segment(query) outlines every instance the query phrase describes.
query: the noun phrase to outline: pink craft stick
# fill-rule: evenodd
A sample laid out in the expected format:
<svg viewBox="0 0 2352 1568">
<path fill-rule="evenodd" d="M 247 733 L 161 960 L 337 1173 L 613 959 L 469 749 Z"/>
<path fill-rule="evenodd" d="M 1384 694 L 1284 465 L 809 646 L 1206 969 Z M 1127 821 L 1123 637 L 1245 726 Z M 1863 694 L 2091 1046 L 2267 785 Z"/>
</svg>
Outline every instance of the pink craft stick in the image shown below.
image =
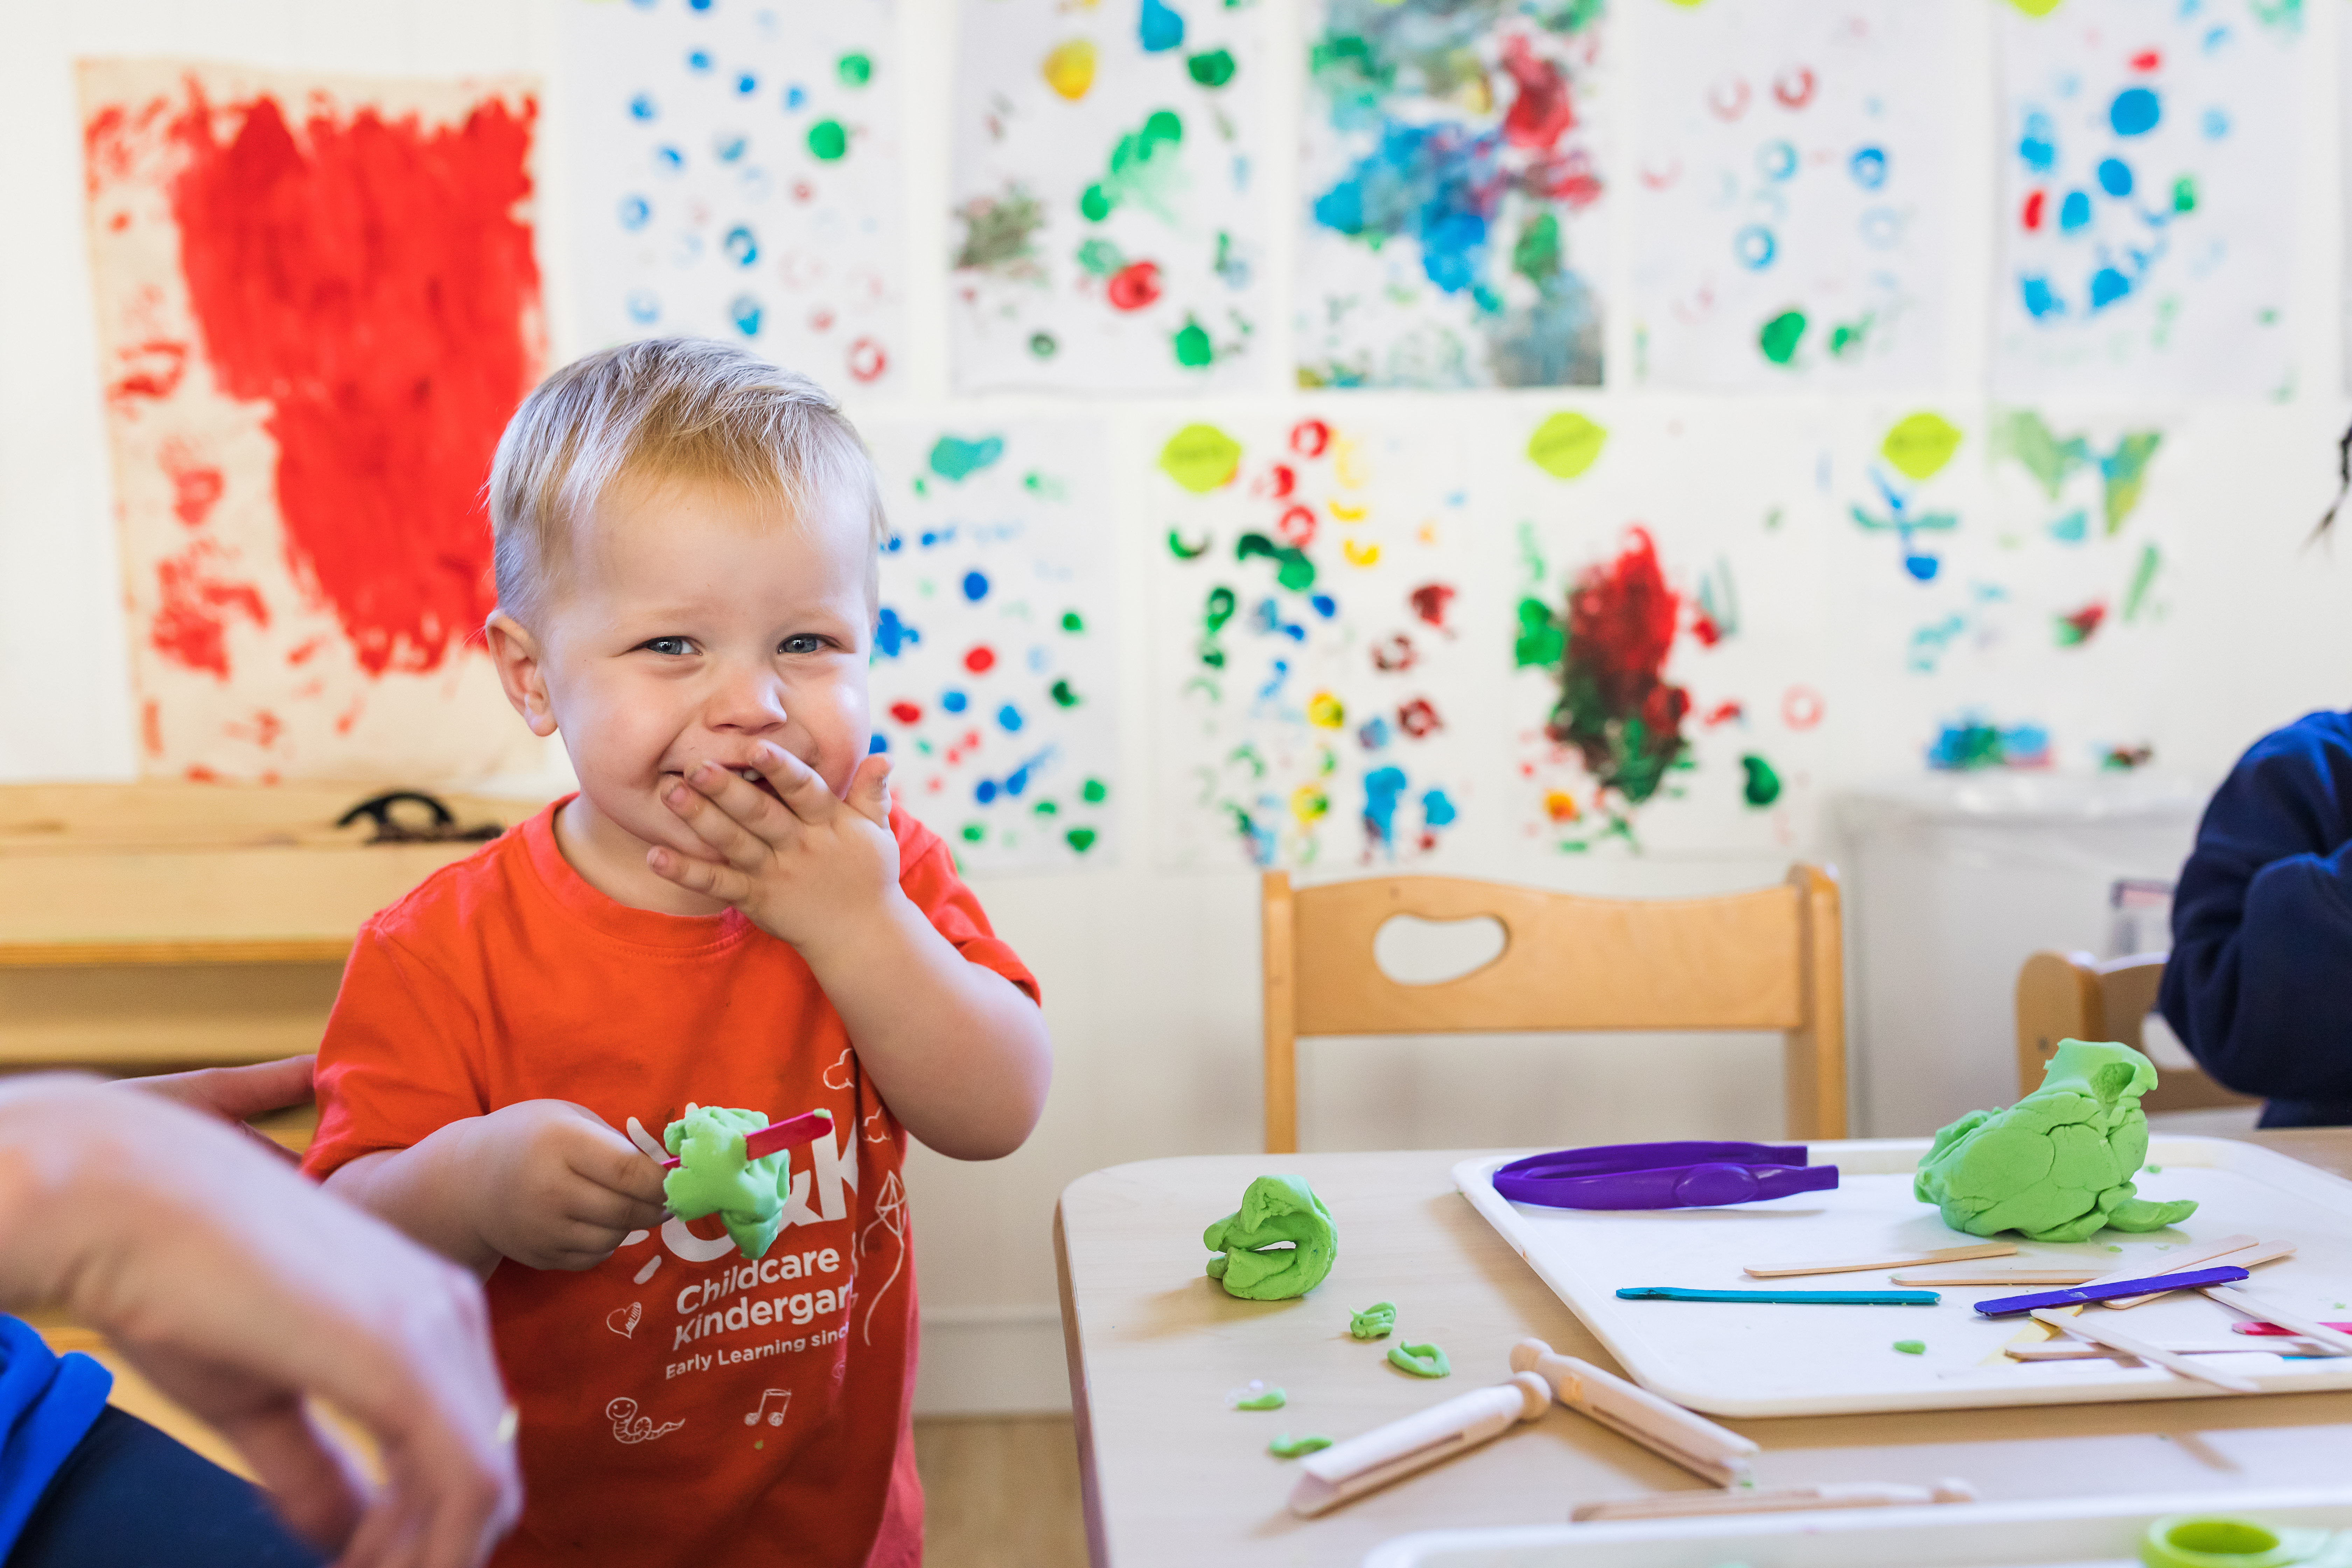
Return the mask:
<svg viewBox="0 0 2352 1568">
<path fill-rule="evenodd" d="M 755 1160 L 786 1149 L 812 1142 L 817 1136 L 831 1130 L 833 1122 L 829 1113 L 820 1109 L 753 1131 L 746 1136 L 747 1159 Z M 666 1171 L 677 1168 L 681 1163 L 680 1157 L 674 1156 L 660 1163 L 660 1168 Z"/>
<path fill-rule="evenodd" d="M 2231 1331 L 2237 1333 L 2262 1336 L 2294 1336 L 2299 1331 L 2267 1321 L 2242 1321 L 2231 1324 Z M 2352 1322 L 2340 1322 L 2327 1321 L 2323 1326 L 2344 1332 L 2352 1332 Z"/>
</svg>

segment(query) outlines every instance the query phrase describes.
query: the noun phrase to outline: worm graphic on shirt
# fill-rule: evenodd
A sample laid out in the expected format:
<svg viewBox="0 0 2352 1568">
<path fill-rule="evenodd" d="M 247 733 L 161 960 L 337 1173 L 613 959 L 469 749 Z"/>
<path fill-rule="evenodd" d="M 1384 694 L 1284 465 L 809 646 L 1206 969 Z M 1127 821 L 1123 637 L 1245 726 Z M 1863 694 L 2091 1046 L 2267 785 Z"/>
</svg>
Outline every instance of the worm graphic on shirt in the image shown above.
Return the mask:
<svg viewBox="0 0 2352 1568">
<path fill-rule="evenodd" d="M 604 1413 L 612 1422 L 615 1439 L 624 1444 L 636 1444 L 658 1438 L 685 1425 L 683 1418 L 657 1426 L 648 1417 L 639 1416 L 637 1402 L 626 1397 L 616 1397 L 606 1405 Z"/>
<path fill-rule="evenodd" d="M 856 1247 L 860 1259 L 875 1255 L 873 1234 L 877 1228 L 888 1231 L 894 1248 L 892 1269 L 882 1284 L 870 1294 L 863 1337 L 869 1346 L 873 1315 L 904 1268 L 906 1223 L 903 1189 L 898 1173 L 895 1170 L 887 1173 L 874 1201 L 874 1217 L 858 1235 Z"/>
</svg>

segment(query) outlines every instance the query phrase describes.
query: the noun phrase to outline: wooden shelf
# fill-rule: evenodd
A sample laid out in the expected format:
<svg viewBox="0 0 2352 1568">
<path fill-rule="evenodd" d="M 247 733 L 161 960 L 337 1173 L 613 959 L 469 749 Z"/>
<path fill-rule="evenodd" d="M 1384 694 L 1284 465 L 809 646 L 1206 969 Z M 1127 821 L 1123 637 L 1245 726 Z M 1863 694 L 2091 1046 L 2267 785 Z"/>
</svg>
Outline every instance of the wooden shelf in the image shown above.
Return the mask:
<svg viewBox="0 0 2352 1568">
<path fill-rule="evenodd" d="M 35 968 L 136 965 L 341 963 L 348 955 L 352 943 L 347 938 L 261 940 L 48 942 L 0 942 L 0 967 Z"/>
</svg>

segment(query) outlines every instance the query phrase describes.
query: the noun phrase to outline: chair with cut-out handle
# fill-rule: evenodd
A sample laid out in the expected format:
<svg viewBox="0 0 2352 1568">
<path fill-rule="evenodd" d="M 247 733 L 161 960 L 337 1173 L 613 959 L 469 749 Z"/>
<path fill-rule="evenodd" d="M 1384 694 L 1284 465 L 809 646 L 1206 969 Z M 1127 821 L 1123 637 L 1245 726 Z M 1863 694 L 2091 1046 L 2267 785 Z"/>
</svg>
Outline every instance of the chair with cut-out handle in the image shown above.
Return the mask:
<svg viewBox="0 0 2352 1568">
<path fill-rule="evenodd" d="M 2017 1068 L 2021 1098 L 2040 1088 L 2058 1042 L 2067 1038 L 2120 1043 L 2145 1053 L 2144 1022 L 2156 1008 L 2167 954 L 2145 953 L 2102 961 L 2082 952 L 2042 951 L 2030 955 L 2021 969 L 2015 990 Z M 2159 1086 L 2141 1098 L 2141 1108 L 2149 1113 L 2258 1105 L 2262 1101 L 2236 1094 L 2197 1068 L 2156 1065 Z"/>
<path fill-rule="evenodd" d="M 1788 1138 L 1812 1141 L 1843 1139 L 1847 1124 L 1840 892 L 1833 870 L 1800 863 L 1779 886 L 1698 899 L 1629 900 L 1553 893 L 1507 884 L 1435 877 L 1368 879 L 1294 889 L 1286 872 L 1266 872 L 1262 879 L 1266 1152 L 1297 1151 L 1297 1040 L 1302 1037 L 1520 1031 L 1780 1031 L 1783 1036 Z M 1375 962 L 1374 941 L 1382 925 L 1400 914 L 1441 922 L 1491 917 L 1505 928 L 1503 952 L 1474 972 L 1431 984 L 1394 981 Z"/>
</svg>

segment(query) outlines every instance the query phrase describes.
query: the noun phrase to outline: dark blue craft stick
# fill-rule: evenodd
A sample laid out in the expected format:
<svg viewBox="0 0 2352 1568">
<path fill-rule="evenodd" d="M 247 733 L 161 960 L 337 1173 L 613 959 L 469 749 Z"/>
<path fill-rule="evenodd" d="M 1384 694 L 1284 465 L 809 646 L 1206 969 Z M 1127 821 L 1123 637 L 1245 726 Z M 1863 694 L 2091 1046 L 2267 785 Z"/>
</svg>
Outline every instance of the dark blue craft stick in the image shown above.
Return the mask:
<svg viewBox="0 0 2352 1568">
<path fill-rule="evenodd" d="M 2036 1293 L 1990 1299 L 1976 1303 L 1975 1310 L 1984 1316 L 2000 1316 L 2027 1312 L 2034 1310 L 2086 1304 L 2100 1300 L 2231 1283 L 2251 1277 L 2243 1268 L 2214 1267 L 2181 1273 L 2091 1284 Z"/>
</svg>

